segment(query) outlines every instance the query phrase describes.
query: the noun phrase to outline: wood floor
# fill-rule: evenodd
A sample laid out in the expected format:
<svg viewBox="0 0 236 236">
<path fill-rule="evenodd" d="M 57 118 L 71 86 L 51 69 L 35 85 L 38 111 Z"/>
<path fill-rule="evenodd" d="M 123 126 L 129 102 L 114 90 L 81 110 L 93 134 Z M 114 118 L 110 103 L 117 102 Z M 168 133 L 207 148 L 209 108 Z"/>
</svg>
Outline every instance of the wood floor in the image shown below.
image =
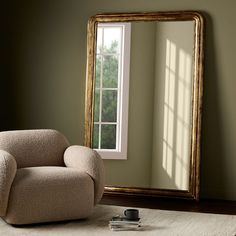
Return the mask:
<svg viewBox="0 0 236 236">
<path fill-rule="evenodd" d="M 218 200 L 202 199 L 198 202 L 190 200 L 171 199 L 167 199 L 151 197 L 135 196 L 112 195 L 104 194 L 100 204 L 110 205 L 125 206 L 129 207 L 146 208 L 156 209 L 169 210 L 185 211 L 196 212 L 208 213 L 225 214 L 236 215 L 236 201 L 228 201 Z"/>
</svg>

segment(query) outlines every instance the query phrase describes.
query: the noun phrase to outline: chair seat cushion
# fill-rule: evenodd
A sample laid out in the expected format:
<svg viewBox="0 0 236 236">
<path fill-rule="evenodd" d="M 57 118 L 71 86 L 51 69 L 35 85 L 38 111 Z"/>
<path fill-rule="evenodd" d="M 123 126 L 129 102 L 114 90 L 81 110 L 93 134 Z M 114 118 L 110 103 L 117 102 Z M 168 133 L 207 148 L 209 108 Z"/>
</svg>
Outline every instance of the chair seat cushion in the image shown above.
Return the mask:
<svg viewBox="0 0 236 236">
<path fill-rule="evenodd" d="M 85 218 L 91 214 L 94 204 L 94 184 L 92 179 L 87 173 L 76 170 L 76 169 L 64 167 L 30 167 L 18 169 L 11 190 L 7 213 L 6 217 L 4 219 L 11 224 L 25 224 L 43 222 L 55 221 Z"/>
</svg>

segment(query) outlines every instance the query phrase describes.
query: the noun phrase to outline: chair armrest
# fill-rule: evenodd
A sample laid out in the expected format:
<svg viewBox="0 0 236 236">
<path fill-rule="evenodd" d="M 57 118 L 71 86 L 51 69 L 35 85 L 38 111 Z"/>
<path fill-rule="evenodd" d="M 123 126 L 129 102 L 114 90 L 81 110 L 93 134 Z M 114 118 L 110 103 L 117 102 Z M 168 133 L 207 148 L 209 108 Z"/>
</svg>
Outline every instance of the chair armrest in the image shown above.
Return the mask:
<svg viewBox="0 0 236 236">
<path fill-rule="evenodd" d="M 67 167 L 70 167 L 75 168 L 81 171 L 83 171 L 90 175 L 94 182 L 95 189 L 94 190 L 94 204 L 98 203 L 100 200 L 103 194 L 104 190 L 104 182 L 105 177 L 104 170 L 104 165 L 102 159 L 98 153 L 92 149 L 87 147 L 75 145 L 74 145 L 67 148 L 64 154 L 64 162 Z"/>
<path fill-rule="evenodd" d="M 12 183 L 16 174 L 17 166 L 15 159 L 12 155 L 5 151 L 1 150 L 0 151 L 0 216 L 5 216 L 7 210 L 9 195 Z"/>
</svg>

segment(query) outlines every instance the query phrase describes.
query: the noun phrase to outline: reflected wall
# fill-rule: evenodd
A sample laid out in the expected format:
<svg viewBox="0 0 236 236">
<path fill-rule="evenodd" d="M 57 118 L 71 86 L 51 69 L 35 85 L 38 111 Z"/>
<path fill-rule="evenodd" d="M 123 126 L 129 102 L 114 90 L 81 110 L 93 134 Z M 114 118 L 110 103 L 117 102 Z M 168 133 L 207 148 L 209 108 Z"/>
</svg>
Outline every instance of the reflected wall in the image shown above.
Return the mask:
<svg viewBox="0 0 236 236">
<path fill-rule="evenodd" d="M 189 172 L 191 136 L 191 122 L 192 118 L 191 113 L 193 69 L 193 56 L 194 34 L 194 23 L 190 21 L 184 22 L 158 22 L 156 34 L 156 63 L 154 96 L 153 119 L 153 139 L 152 168 L 151 187 L 160 188 L 178 189 L 187 190 L 189 185 Z"/>
<path fill-rule="evenodd" d="M 137 23 L 131 22 L 131 43 L 130 76 L 129 104 L 128 137 L 128 145 L 127 160 L 104 160 L 106 171 L 106 185 L 128 186 L 139 187 L 146 187 L 150 185 L 151 171 L 152 142 L 153 116 L 154 81 L 155 63 L 155 49 L 156 35 L 155 30 L 156 26 L 156 22 L 139 22 Z"/>
</svg>

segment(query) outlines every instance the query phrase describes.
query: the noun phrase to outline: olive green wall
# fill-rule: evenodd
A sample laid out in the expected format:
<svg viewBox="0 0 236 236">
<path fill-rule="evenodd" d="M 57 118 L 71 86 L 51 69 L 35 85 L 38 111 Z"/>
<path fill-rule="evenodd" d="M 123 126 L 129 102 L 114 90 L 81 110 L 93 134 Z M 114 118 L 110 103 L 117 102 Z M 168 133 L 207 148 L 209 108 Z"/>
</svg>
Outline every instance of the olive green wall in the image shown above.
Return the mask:
<svg viewBox="0 0 236 236">
<path fill-rule="evenodd" d="M 61 130 L 69 139 L 73 143 L 83 144 L 84 102 L 85 76 L 86 70 L 86 27 L 87 21 L 90 16 L 100 12 L 166 11 L 171 10 L 201 10 L 206 18 L 204 98 L 202 132 L 201 192 L 201 197 L 227 199 L 236 200 L 236 173 L 235 169 L 236 163 L 236 125 L 235 121 L 236 113 L 235 98 L 236 79 L 234 80 L 236 28 L 234 27 L 236 2 L 232 0 L 225 2 L 218 0 L 206 0 L 202 1 L 188 0 L 173 1 L 169 0 L 121 0 L 117 1 L 97 0 L 27 0 L 16 1 L 4 1 L 1 6 L 2 14 L 3 31 L 4 35 L 1 47 L 1 80 L 1 111 L 0 126 L 1 130 L 28 128 L 55 128 Z"/>
<path fill-rule="evenodd" d="M 152 22 L 146 23 L 131 23 L 131 41 L 130 64 L 130 78 L 129 101 L 129 114 L 128 141 L 127 160 L 104 160 L 106 171 L 106 184 L 113 185 L 135 187 L 150 187 L 151 169 L 152 144 L 153 104 L 154 89 L 155 59 L 155 34 L 156 24 Z"/>
<path fill-rule="evenodd" d="M 175 189 L 188 190 L 189 182 L 190 146 L 191 144 L 190 132 L 191 133 L 191 108 L 192 92 L 193 65 L 194 33 L 194 27 L 195 23 L 192 21 L 179 21 L 177 22 L 160 22 L 156 23 L 156 50 L 154 86 L 153 127 L 152 166 L 151 187 L 156 188 Z"/>
</svg>

